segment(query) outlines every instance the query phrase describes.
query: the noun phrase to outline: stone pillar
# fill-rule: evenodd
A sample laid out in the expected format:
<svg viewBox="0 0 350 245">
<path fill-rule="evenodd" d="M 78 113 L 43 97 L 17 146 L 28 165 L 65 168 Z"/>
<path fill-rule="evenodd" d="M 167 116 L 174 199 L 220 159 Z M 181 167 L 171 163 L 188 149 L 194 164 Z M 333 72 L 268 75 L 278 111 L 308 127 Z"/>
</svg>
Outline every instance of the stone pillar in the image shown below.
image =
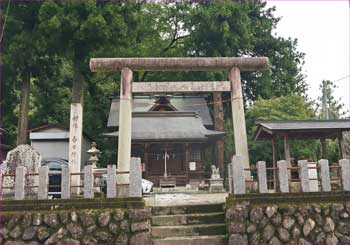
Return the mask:
<svg viewBox="0 0 350 245">
<path fill-rule="evenodd" d="M 232 166 L 233 172 L 232 170 L 233 176 L 233 190 L 234 194 L 245 194 L 246 192 L 246 187 L 244 171 L 244 166 L 242 163 L 242 157 L 235 155 L 234 155 L 232 159 Z"/>
<path fill-rule="evenodd" d="M 213 93 L 214 111 L 214 124 L 215 130 L 220 131 L 224 131 L 224 117 L 222 101 L 221 94 L 220 92 L 215 92 Z M 223 178 L 224 176 L 224 140 L 219 138 L 216 142 L 216 166 L 219 168 L 221 177 Z"/>
<path fill-rule="evenodd" d="M 77 173 L 81 171 L 81 155 L 82 139 L 83 117 L 83 109 L 81 103 L 71 103 L 70 121 L 69 144 L 69 165 L 73 173 Z M 80 175 L 76 175 L 72 177 L 72 186 L 80 186 Z M 80 193 L 80 187 L 75 187 L 71 189 L 73 193 L 78 194 Z"/>
<path fill-rule="evenodd" d="M 281 160 L 277 162 L 278 171 L 278 180 L 280 192 L 287 193 L 289 192 L 289 185 L 288 172 L 289 172 L 287 168 L 287 163 L 285 160 Z"/>
<path fill-rule="evenodd" d="M 94 190 L 93 186 L 94 184 L 93 167 L 92 165 L 86 165 L 84 168 L 84 198 L 93 198 L 94 196 Z"/>
<path fill-rule="evenodd" d="M 71 185 L 70 166 L 65 166 L 62 168 L 61 177 L 61 198 L 64 199 L 70 199 L 71 195 Z"/>
<path fill-rule="evenodd" d="M 267 185 L 267 180 L 266 167 L 266 163 L 263 161 L 258 161 L 257 164 L 257 173 L 258 177 L 259 193 L 266 193 L 268 192 Z"/>
<path fill-rule="evenodd" d="M 27 171 L 26 167 L 22 166 L 16 168 L 15 185 L 15 200 L 23 200 L 25 197 L 25 182 L 26 176 L 25 176 Z"/>
<path fill-rule="evenodd" d="M 120 100 L 119 125 L 118 152 L 118 167 L 117 165 L 118 172 L 130 172 L 131 150 L 131 136 L 132 114 L 132 93 L 131 89 L 132 85 L 132 70 L 126 67 L 121 70 Z M 129 194 L 129 174 L 118 174 L 117 177 L 117 183 L 120 184 L 118 191 L 118 197 L 127 197 Z"/>
<path fill-rule="evenodd" d="M 248 147 L 246 129 L 244 110 L 243 97 L 241 81 L 240 70 L 236 67 L 232 67 L 230 71 L 229 77 L 231 82 L 231 103 L 233 124 L 234 134 L 235 147 L 235 151 L 236 155 L 240 156 L 241 160 L 238 164 L 243 164 L 243 168 L 250 168 L 249 160 Z M 250 180 L 250 171 L 245 171 L 245 178 Z"/>
<path fill-rule="evenodd" d="M 331 191 L 330 174 L 329 167 L 329 163 L 327 159 L 321 159 L 320 161 L 319 159 L 320 173 L 321 183 L 322 191 L 329 192 Z"/>
<path fill-rule="evenodd" d="M 49 175 L 48 177 L 49 170 L 48 166 L 43 166 L 39 167 L 39 178 L 38 195 L 38 199 L 47 199 L 48 197 L 48 191 Z"/>
<path fill-rule="evenodd" d="M 310 192 L 310 188 L 309 177 L 308 163 L 307 160 L 300 160 L 298 161 L 299 171 L 299 177 L 300 179 L 302 192 Z"/>
<path fill-rule="evenodd" d="M 339 162 L 339 164 L 341 168 L 341 175 L 343 190 L 346 191 L 350 191 L 350 160 L 348 159 L 341 159 Z"/>
<path fill-rule="evenodd" d="M 228 175 L 228 181 L 229 193 L 233 193 L 233 185 L 232 170 L 232 163 L 228 163 L 227 165 Z"/>
<path fill-rule="evenodd" d="M 142 174 L 141 159 L 139 158 L 133 157 L 131 158 L 130 173 L 130 183 L 129 196 L 132 197 L 142 197 Z"/>
<path fill-rule="evenodd" d="M 115 198 L 117 194 L 116 187 L 117 182 L 116 177 L 117 179 L 116 170 L 116 165 L 108 165 L 107 168 L 107 198 Z"/>
<path fill-rule="evenodd" d="M 287 166 L 290 167 L 291 167 L 291 160 L 290 151 L 290 147 L 288 139 L 288 135 L 286 135 L 288 134 L 284 135 L 284 145 L 285 159 L 287 162 Z M 288 173 L 288 177 L 291 178 L 291 172 L 289 169 Z"/>
</svg>

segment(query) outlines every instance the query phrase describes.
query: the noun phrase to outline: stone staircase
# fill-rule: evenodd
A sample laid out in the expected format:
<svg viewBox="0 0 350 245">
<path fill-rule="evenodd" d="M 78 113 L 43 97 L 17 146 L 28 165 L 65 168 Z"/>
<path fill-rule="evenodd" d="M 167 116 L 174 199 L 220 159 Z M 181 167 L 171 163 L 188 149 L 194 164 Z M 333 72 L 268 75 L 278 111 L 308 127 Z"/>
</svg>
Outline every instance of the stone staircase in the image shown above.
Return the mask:
<svg viewBox="0 0 350 245">
<path fill-rule="evenodd" d="M 184 245 L 197 244 L 226 244 L 227 242 L 225 218 L 224 220 L 223 204 L 210 204 L 205 205 L 196 205 L 184 206 L 162 207 L 158 206 L 152 207 L 152 215 L 151 222 L 152 226 L 151 230 L 151 234 L 155 245 L 180 244 Z"/>
</svg>

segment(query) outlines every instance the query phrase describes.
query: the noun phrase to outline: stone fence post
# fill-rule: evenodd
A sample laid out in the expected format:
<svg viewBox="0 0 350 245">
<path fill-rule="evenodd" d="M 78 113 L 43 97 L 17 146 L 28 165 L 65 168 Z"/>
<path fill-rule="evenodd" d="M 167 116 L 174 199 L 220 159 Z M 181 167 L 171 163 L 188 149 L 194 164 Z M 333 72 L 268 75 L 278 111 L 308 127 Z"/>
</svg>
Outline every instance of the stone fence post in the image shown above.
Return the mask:
<svg viewBox="0 0 350 245">
<path fill-rule="evenodd" d="M 341 159 L 339 162 L 339 164 L 341 168 L 341 175 L 343 190 L 346 191 L 350 191 L 350 160 L 348 159 Z"/>
<path fill-rule="evenodd" d="M 131 160 L 130 169 L 130 173 L 129 177 L 130 179 L 129 196 L 132 197 L 142 197 L 142 173 L 141 158 L 132 157 Z"/>
<path fill-rule="evenodd" d="M 259 193 L 266 193 L 268 192 L 267 185 L 267 181 L 266 166 L 266 162 L 262 161 L 258 161 L 256 166 L 257 168 L 258 181 L 259 189 Z"/>
<path fill-rule="evenodd" d="M 26 177 L 27 168 L 23 166 L 20 166 L 16 168 L 15 185 L 15 200 L 23 200 L 25 197 L 25 188 L 24 190 Z"/>
<path fill-rule="evenodd" d="M 277 161 L 278 175 L 278 180 L 280 192 L 284 193 L 288 193 L 289 191 L 289 172 L 287 168 L 288 166 L 288 162 L 285 160 L 279 160 L 281 161 Z"/>
<path fill-rule="evenodd" d="M 310 192 L 310 184 L 309 177 L 308 164 L 307 160 L 300 160 L 298 161 L 299 171 L 299 175 L 301 186 L 302 193 L 303 192 Z"/>
<path fill-rule="evenodd" d="M 329 163 L 327 159 L 321 159 L 320 161 L 319 159 L 320 173 L 321 185 L 322 191 L 326 192 L 330 192 L 331 190 L 330 173 L 329 167 Z"/>
<path fill-rule="evenodd" d="M 48 192 L 49 174 L 49 170 L 48 166 L 42 166 L 40 167 L 39 168 L 39 178 L 38 195 L 38 199 L 47 199 L 48 197 Z"/>
<path fill-rule="evenodd" d="M 62 168 L 61 175 L 61 198 L 64 199 L 69 199 L 71 196 L 71 181 L 70 172 L 70 168 L 69 166 L 65 166 Z"/>
<path fill-rule="evenodd" d="M 84 168 L 84 198 L 92 198 L 94 197 L 94 193 L 93 188 L 94 183 L 93 166 L 91 165 L 86 165 Z"/>
<path fill-rule="evenodd" d="M 108 165 L 107 168 L 107 198 L 115 198 L 117 195 L 116 185 L 117 183 L 116 169 L 116 165 Z"/>
<path fill-rule="evenodd" d="M 233 185 L 232 170 L 232 163 L 228 163 L 227 165 L 228 169 L 228 181 L 229 193 L 233 193 Z"/>
<path fill-rule="evenodd" d="M 232 159 L 232 166 L 233 172 L 232 170 L 233 176 L 233 190 L 234 194 L 245 194 L 246 192 L 246 188 L 245 177 L 243 161 L 241 156 L 235 155 L 234 155 Z"/>
</svg>

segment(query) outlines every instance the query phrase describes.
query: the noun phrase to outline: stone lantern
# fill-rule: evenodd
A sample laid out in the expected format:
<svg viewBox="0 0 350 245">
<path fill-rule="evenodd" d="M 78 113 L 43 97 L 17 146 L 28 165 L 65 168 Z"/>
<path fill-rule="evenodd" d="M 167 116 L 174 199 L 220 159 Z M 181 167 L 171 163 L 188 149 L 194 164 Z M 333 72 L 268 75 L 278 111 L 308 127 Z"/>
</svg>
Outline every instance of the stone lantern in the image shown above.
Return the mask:
<svg viewBox="0 0 350 245">
<path fill-rule="evenodd" d="M 101 151 L 95 147 L 97 146 L 96 142 L 93 141 L 91 144 L 91 148 L 86 152 L 90 155 L 89 162 L 93 167 L 93 168 L 97 168 L 96 167 L 98 160 L 98 155 L 101 154 Z"/>
</svg>

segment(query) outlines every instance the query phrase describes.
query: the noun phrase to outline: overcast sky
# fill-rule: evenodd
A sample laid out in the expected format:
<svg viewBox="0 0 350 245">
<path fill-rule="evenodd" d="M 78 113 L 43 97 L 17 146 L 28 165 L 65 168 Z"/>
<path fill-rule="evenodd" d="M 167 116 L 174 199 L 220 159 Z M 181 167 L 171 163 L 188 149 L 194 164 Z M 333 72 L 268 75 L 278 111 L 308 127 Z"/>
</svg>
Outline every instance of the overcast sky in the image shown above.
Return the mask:
<svg viewBox="0 0 350 245">
<path fill-rule="evenodd" d="M 267 7 L 276 6 L 275 16 L 283 17 L 277 27 L 277 36 L 298 38 L 298 50 L 305 53 L 305 59 L 304 72 L 307 76 L 306 81 L 310 85 L 309 92 L 310 97 L 315 99 L 320 95 L 319 86 L 323 79 L 334 81 L 338 87 L 335 92 L 336 97 L 340 99 L 346 106 L 346 110 L 349 111 L 350 95 L 350 57 L 350 42 L 349 38 L 350 34 L 349 17 L 350 13 L 348 1 L 273 1 L 267 0 Z"/>
</svg>

